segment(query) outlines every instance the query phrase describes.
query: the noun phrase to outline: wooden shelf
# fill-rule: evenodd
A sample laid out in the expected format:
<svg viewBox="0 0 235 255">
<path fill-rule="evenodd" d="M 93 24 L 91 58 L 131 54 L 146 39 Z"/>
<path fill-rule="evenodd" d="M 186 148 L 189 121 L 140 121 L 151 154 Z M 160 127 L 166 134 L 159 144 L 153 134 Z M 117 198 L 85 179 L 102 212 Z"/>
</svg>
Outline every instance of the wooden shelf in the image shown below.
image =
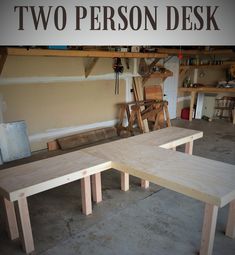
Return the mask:
<svg viewBox="0 0 235 255">
<path fill-rule="evenodd" d="M 200 93 L 235 93 L 235 88 L 224 88 L 210 87 L 206 87 L 190 88 L 181 87 L 177 90 L 179 90 L 179 92 L 187 92 L 191 93 L 193 92 L 198 93 L 202 92 Z"/>
<path fill-rule="evenodd" d="M 57 57 L 76 57 L 97 58 L 113 58 L 117 57 L 122 58 L 159 58 L 159 59 L 168 57 L 168 54 L 162 53 L 143 53 L 123 52 L 101 51 L 94 51 L 72 50 L 56 50 L 40 49 L 36 49 L 14 48 L 7 48 L 6 51 L 8 56 L 41 56 L 50 57 L 48 56 Z"/>
<path fill-rule="evenodd" d="M 192 69 L 207 68 L 227 68 L 232 65 L 235 64 L 235 62 L 230 62 L 232 63 L 228 63 L 216 65 L 180 65 L 180 68 L 188 69 Z"/>
<path fill-rule="evenodd" d="M 216 56 L 214 55 L 221 56 L 235 56 L 235 52 L 234 51 L 230 49 L 206 51 L 207 50 L 187 50 L 173 49 L 163 48 L 159 48 L 157 49 L 158 53 L 165 53 L 169 55 L 177 55 L 180 53 L 182 53 L 182 55 L 191 56 Z"/>
</svg>

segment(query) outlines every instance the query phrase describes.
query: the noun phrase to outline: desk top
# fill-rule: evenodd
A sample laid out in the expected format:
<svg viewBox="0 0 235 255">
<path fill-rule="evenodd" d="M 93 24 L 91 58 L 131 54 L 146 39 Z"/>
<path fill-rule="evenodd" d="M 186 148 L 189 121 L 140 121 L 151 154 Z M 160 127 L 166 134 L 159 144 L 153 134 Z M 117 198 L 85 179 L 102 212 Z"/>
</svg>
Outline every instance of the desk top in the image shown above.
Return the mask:
<svg viewBox="0 0 235 255">
<path fill-rule="evenodd" d="M 96 173 L 111 168 L 111 162 L 85 153 L 80 151 L 76 151 L 74 152 L 68 153 L 54 157 L 18 166 L 10 168 L 0 171 L 0 194 L 12 201 L 18 200 L 22 197 L 26 197 L 68 183 Z"/>
<path fill-rule="evenodd" d="M 109 159 L 112 163 L 112 167 L 118 170 L 128 173 L 132 175 L 149 181 L 164 187 L 204 202 L 222 207 L 228 203 L 235 199 L 235 166 L 221 162 L 220 162 L 169 150 L 163 149 L 155 146 L 143 144 L 131 143 L 126 139 L 122 143 L 110 144 L 112 143 L 97 146 L 86 149 L 86 152 L 101 158 Z"/>
</svg>

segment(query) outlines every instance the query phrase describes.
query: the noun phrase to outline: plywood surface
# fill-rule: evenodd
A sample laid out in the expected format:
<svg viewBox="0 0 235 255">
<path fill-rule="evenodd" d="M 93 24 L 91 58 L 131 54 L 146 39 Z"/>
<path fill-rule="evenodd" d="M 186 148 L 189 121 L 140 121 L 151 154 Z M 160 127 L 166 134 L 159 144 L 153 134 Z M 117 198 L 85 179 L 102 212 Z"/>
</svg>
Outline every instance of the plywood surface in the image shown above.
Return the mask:
<svg viewBox="0 0 235 255">
<path fill-rule="evenodd" d="M 156 146 L 134 143 L 127 139 L 114 144 L 112 143 L 97 146 L 85 149 L 86 152 L 91 154 L 112 161 L 112 167 L 116 169 L 157 184 L 175 191 L 186 195 L 204 202 L 222 207 L 234 199 L 235 199 L 235 166 L 228 164 L 195 156 L 188 155 L 183 153 L 163 149 Z"/>
<path fill-rule="evenodd" d="M 76 151 L 74 152 L 65 154 L 51 158 L 45 159 L 31 163 L 7 169 L 0 172 L 0 194 L 12 201 L 18 200 L 20 198 L 29 196 L 55 187 L 68 183 L 110 168 L 111 163 L 106 160 L 98 158 L 80 151 Z"/>
</svg>

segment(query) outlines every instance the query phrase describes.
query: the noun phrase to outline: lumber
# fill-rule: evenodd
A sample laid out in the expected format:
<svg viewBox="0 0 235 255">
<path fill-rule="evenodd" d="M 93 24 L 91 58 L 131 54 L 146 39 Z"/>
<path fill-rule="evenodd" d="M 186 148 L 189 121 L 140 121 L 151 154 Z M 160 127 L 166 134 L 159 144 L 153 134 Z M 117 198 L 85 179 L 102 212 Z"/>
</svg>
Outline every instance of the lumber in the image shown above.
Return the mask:
<svg viewBox="0 0 235 255">
<path fill-rule="evenodd" d="M 185 153 L 189 154 L 190 155 L 194 154 L 193 153 L 193 141 L 191 141 L 185 144 Z"/>
<path fill-rule="evenodd" d="M 15 240 L 15 239 L 19 238 L 19 232 L 16 217 L 14 205 L 14 203 L 5 198 L 3 198 L 4 210 L 5 208 L 6 222 L 8 235 L 11 240 Z"/>
<path fill-rule="evenodd" d="M 101 177 L 101 173 L 100 172 L 93 175 L 92 176 L 92 193 L 93 201 L 97 203 L 100 203 L 102 200 L 102 190 Z"/>
<path fill-rule="evenodd" d="M 202 237 L 201 242 L 200 255 L 212 255 L 214 241 L 216 226 L 218 211 L 218 207 L 213 205 L 207 204 L 205 206 L 204 218 L 203 222 Z"/>
<path fill-rule="evenodd" d="M 64 137 L 58 138 L 57 140 L 60 147 L 63 150 L 71 149 L 77 147 L 82 146 L 100 141 L 107 139 L 113 138 L 117 136 L 117 131 L 115 127 L 109 127 L 107 128 L 103 128 L 80 133 Z"/>
<path fill-rule="evenodd" d="M 28 208 L 27 198 L 22 198 L 17 201 L 17 209 L 19 220 L 20 236 L 22 240 L 22 243 L 24 251 L 28 254 L 34 251 L 34 244 L 31 226 Z"/>
<path fill-rule="evenodd" d="M 226 236 L 230 237 L 231 238 L 235 238 L 235 200 L 234 200 L 230 203 L 229 207 L 228 218 L 226 229 Z"/>
<path fill-rule="evenodd" d="M 129 189 L 129 174 L 127 173 L 121 173 L 121 190 L 124 191 L 128 191 Z"/>
<path fill-rule="evenodd" d="M 82 210 L 83 214 L 88 215 L 92 214 L 92 210 L 91 193 L 91 187 L 90 176 L 87 176 L 81 179 L 81 187 L 82 205 Z"/>
</svg>

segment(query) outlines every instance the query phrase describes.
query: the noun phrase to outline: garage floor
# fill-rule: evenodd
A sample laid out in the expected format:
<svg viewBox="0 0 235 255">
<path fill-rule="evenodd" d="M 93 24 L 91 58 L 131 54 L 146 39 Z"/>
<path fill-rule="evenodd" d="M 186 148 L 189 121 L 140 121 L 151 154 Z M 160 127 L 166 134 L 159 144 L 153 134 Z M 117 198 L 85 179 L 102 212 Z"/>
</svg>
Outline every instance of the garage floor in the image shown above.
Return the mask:
<svg viewBox="0 0 235 255">
<path fill-rule="evenodd" d="M 93 206 L 93 214 L 87 217 L 81 214 L 80 182 L 79 181 L 29 197 L 29 207 L 36 250 L 35 254 L 50 255 L 60 254 L 73 255 L 88 255 L 92 254 L 101 255 L 142 255 L 146 254 L 163 255 L 186 255 L 197 254 L 200 244 L 202 221 L 204 205 L 200 202 L 152 184 L 149 190 L 142 190 L 139 186 L 139 179 L 131 178 L 130 192 L 120 192 L 120 174 L 114 170 L 102 173 L 103 193 L 103 203 Z M 208 158 L 226 162 L 235 165 L 235 126 L 230 123 L 221 120 L 210 122 L 195 120 L 191 123 L 179 120 L 175 120 L 172 125 L 204 131 L 204 138 L 196 141 L 194 148 L 194 154 Z M 224 236 L 227 213 L 227 206 L 219 211 L 213 255 L 235 255 L 235 241 Z M 12 242 L 8 240 L 1 220 L 0 229 L 0 255 L 12 255 L 25 254 L 21 251 L 19 241 Z M 182 151 L 183 147 L 177 149 Z"/>
</svg>

